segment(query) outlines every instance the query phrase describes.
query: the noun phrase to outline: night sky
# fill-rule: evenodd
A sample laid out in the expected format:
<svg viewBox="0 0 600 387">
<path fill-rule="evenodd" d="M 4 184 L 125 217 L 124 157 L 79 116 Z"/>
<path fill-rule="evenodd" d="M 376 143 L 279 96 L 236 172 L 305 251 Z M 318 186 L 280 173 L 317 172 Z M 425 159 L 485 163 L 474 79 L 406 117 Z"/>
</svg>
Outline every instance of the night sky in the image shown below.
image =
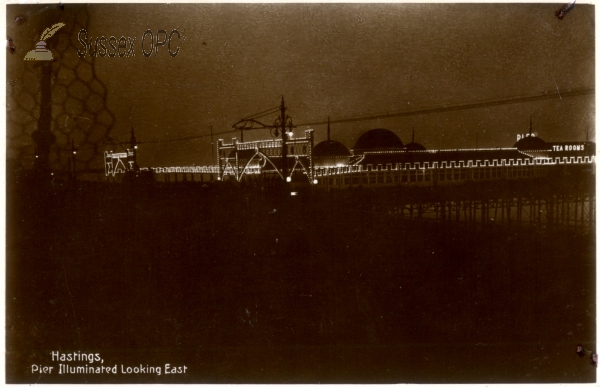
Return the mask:
<svg viewBox="0 0 600 387">
<path fill-rule="evenodd" d="M 560 21 L 554 14 L 563 4 L 248 4 L 138 5 L 108 4 L 88 6 L 88 37 L 136 37 L 134 58 L 95 58 L 96 77 L 106 85 L 106 107 L 113 115 L 109 136 L 125 141 L 132 125 L 139 141 L 155 141 L 210 134 L 210 124 L 216 133 L 228 131 L 242 117 L 277 106 L 283 94 L 294 124 L 342 119 L 474 103 L 494 99 L 508 99 L 594 88 L 594 6 L 579 3 Z M 383 127 L 394 131 L 407 144 L 414 128 L 417 140 L 429 149 L 475 147 L 477 136 L 479 147 L 511 147 L 518 133 L 528 132 L 531 115 L 534 131 L 547 141 L 562 141 L 594 139 L 595 99 L 593 94 L 489 107 L 338 124 L 332 124 L 332 137 L 351 148 L 364 131 Z M 23 68 L 30 65 L 22 60 L 27 51 L 32 50 L 42 30 L 83 7 L 67 4 L 63 12 L 56 6 L 9 6 L 6 27 L 20 49 L 8 58 L 8 79 L 17 85 L 8 91 L 9 158 L 32 145 L 26 142 L 35 125 L 17 129 L 11 103 L 19 99 Z M 140 167 L 210 164 L 210 138 L 140 145 L 138 156 Z M 181 47 L 178 56 L 170 58 L 165 46 L 149 58 L 142 55 L 141 42 L 144 30 L 176 29 L 188 39 L 172 41 Z M 246 140 L 271 137 L 266 130 L 245 133 Z M 317 142 L 326 138 L 326 125 L 314 125 Z M 101 144 L 97 162 L 101 163 L 102 150 L 119 150 L 118 146 Z M 95 130 L 74 126 L 70 129 L 77 147 L 77 130 Z M 57 147 L 66 147 L 67 138 L 58 136 Z M 228 141 L 239 133 L 215 135 Z M 11 142 L 10 136 L 20 130 L 21 140 Z M 26 14 L 27 20 L 17 25 L 14 18 Z M 72 42 L 77 42 L 77 30 L 69 32 Z M 75 49 L 67 48 L 63 56 L 75 55 Z M 300 136 L 307 127 L 299 126 L 294 133 Z M 276 116 L 262 118 L 269 125 Z"/>
</svg>

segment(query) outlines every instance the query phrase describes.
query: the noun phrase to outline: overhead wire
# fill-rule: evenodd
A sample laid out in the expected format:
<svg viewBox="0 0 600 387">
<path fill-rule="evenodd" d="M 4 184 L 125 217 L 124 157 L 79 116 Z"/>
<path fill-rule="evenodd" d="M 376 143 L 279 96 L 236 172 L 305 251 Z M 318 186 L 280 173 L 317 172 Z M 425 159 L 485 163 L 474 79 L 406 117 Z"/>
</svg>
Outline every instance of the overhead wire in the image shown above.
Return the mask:
<svg viewBox="0 0 600 387">
<path fill-rule="evenodd" d="M 535 101 L 559 97 L 558 93 L 547 93 L 538 95 L 496 100 L 490 100 L 473 103 L 464 104 L 433 108 L 427 108 L 401 112 L 380 114 L 376 115 L 325 121 L 319 121 L 297 124 L 296 127 L 327 124 L 354 122 L 413 115 L 418 115 L 441 112 L 494 106 Z M 178 138 L 147 141 L 137 141 L 138 144 L 146 144 L 184 141 L 209 137 L 211 136 L 232 133 L 237 130 L 234 129 L 215 133 Z M 92 147 L 75 149 L 79 151 L 94 149 L 108 142 L 121 145 L 130 143 L 127 141 L 120 141 L 115 139 L 115 137 L 120 137 L 128 133 L 122 133 L 115 136 L 112 136 L 102 143 Z M 594 89 L 581 89 L 561 93 L 561 97 L 566 97 L 582 95 L 594 94 Z M 260 118 L 275 112 L 280 107 L 275 107 L 246 117 L 245 119 Z M 71 148 L 55 148 L 54 152 L 71 152 Z"/>
<path fill-rule="evenodd" d="M 209 134 L 194 136 L 179 138 L 162 140 L 146 141 L 137 141 L 138 144 L 161 143 L 159 142 L 171 142 L 182 141 L 201 138 L 212 137 L 210 136 L 225 134 L 234 132 L 236 130 L 230 130 L 226 131 L 218 132 L 211 134 Z"/>
<path fill-rule="evenodd" d="M 207 134 L 205 135 L 191 136 L 182 138 L 168 139 L 157 140 L 149 141 L 137 141 L 138 144 L 146 144 L 166 142 L 172 142 L 189 140 L 194 139 L 210 137 L 211 134 Z M 115 139 L 111 137 L 97 146 L 101 146 L 108 143 L 113 144 L 121 145 L 130 143 L 127 141 L 120 141 Z M 66 148 L 58 147 L 58 149 L 55 148 L 54 152 L 71 152 L 71 148 Z M 218 132 L 212 134 L 213 135 L 218 135 L 230 133 L 234 132 L 236 130 L 230 130 L 226 131 Z M 97 147 L 89 147 L 85 148 L 75 148 L 76 151 L 80 151 L 93 149 Z"/>
<path fill-rule="evenodd" d="M 480 108 L 510 104 L 529 102 L 540 100 L 550 99 L 559 97 L 559 93 L 545 93 L 531 96 L 500 99 L 490 100 L 472 103 L 463 104 L 432 108 L 428 108 L 392 113 L 388 113 L 361 117 L 332 120 L 329 121 L 330 124 L 341 123 L 365 121 L 405 116 L 418 115 L 451 111 Z M 594 89 L 581 89 L 561 93 L 561 97 L 567 97 L 592 94 L 595 93 Z M 328 123 L 328 121 L 316 121 L 297 124 L 299 126 L 323 125 Z"/>
<path fill-rule="evenodd" d="M 268 112 L 271 112 L 267 114 L 269 114 L 273 112 L 278 110 L 280 107 L 281 106 L 276 106 L 276 107 L 268 109 L 264 111 L 260 112 L 244 117 L 244 119 L 246 119 L 257 118 L 254 116 Z"/>
<path fill-rule="evenodd" d="M 250 118 L 244 118 L 247 119 L 256 119 L 264 117 L 272 114 L 276 112 L 277 111 L 271 111 L 273 112 L 269 112 L 259 116 L 257 116 Z"/>
</svg>

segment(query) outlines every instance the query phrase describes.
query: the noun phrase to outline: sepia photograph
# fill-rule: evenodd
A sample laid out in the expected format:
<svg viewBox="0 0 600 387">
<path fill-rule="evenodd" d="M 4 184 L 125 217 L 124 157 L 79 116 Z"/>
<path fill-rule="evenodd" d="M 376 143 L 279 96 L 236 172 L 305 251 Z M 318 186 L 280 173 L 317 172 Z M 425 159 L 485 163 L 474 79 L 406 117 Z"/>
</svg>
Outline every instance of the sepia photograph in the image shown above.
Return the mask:
<svg viewBox="0 0 600 387">
<path fill-rule="evenodd" d="M 5 384 L 400 384 L 597 383 L 595 168 L 595 4 L 565 0 L 552 3 L 138 3 L 9 2 L 5 7 L 6 26 L 5 295 Z"/>
</svg>

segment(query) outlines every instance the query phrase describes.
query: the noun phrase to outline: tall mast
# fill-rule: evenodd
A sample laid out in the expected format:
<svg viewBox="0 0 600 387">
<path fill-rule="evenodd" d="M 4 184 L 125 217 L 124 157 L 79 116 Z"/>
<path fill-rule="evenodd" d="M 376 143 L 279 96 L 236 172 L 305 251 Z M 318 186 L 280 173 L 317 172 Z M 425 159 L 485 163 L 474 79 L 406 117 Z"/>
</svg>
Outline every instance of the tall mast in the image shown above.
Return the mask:
<svg viewBox="0 0 600 387">
<path fill-rule="evenodd" d="M 133 153 L 133 163 L 132 168 L 135 172 L 136 171 L 138 170 L 137 159 L 137 140 L 134 133 L 134 129 L 132 125 L 131 131 L 130 144 L 130 148 L 132 149 Z"/>
<path fill-rule="evenodd" d="M 532 132 L 532 117 L 530 114 L 530 125 L 529 132 L 531 138 Z"/>
<path fill-rule="evenodd" d="M 287 147 L 286 142 L 287 138 L 286 127 L 286 122 L 284 97 L 282 95 L 281 106 L 281 115 L 282 137 L 282 172 L 284 179 L 287 179 Z"/>
<path fill-rule="evenodd" d="M 208 126 L 210 127 L 211 145 L 211 149 L 212 157 L 211 161 L 213 164 L 214 166 L 214 152 L 213 135 L 213 127 L 212 125 Z"/>
</svg>

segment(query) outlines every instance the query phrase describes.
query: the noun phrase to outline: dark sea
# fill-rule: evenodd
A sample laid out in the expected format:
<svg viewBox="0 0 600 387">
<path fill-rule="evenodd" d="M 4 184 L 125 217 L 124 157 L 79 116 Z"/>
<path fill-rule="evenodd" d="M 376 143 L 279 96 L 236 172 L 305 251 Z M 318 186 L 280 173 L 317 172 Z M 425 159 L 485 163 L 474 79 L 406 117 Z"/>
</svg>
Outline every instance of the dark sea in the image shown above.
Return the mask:
<svg viewBox="0 0 600 387">
<path fill-rule="evenodd" d="M 58 189 L 39 189 L 29 181 L 8 184 L 6 274 L 6 382 L 11 383 L 537 383 L 595 383 L 597 370 L 574 352 L 578 343 L 596 352 L 595 233 L 566 228 L 551 230 L 521 226 L 401 219 L 359 203 L 353 191 L 323 192 L 304 190 L 294 197 L 243 187 L 194 183 L 162 184 L 139 188 L 126 185 L 84 182 Z M 117 374 L 58 374 L 60 364 L 77 367 L 117 366 Z M 99 355 L 101 361 L 59 361 L 51 353 Z M 164 374 L 166 365 L 182 371 L 186 373 Z M 44 366 L 54 367 L 51 373 L 39 373 Z"/>
</svg>

